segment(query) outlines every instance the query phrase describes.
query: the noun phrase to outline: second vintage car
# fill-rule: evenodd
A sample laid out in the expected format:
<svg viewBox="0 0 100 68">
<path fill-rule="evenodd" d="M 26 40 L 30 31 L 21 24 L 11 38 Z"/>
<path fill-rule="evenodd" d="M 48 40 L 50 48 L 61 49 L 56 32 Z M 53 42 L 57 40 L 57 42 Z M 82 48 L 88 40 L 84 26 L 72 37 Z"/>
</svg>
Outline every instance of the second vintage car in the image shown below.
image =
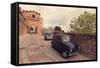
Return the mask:
<svg viewBox="0 0 100 68">
<path fill-rule="evenodd" d="M 51 32 L 46 32 L 45 35 L 44 39 L 47 40 L 52 40 L 53 38 L 53 33 Z"/>
</svg>

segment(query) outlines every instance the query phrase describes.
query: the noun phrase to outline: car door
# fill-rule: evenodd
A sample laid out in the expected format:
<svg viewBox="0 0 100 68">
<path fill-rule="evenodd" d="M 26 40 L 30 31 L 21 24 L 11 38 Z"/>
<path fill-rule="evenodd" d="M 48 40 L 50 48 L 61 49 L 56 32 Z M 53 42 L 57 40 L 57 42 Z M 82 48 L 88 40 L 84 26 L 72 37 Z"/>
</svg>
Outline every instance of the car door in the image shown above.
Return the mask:
<svg viewBox="0 0 100 68">
<path fill-rule="evenodd" d="M 64 50 L 64 46 L 61 40 L 61 37 L 58 36 L 57 39 L 56 38 L 54 45 L 55 43 L 55 46 L 56 50 L 60 52 L 61 54 Z"/>
</svg>

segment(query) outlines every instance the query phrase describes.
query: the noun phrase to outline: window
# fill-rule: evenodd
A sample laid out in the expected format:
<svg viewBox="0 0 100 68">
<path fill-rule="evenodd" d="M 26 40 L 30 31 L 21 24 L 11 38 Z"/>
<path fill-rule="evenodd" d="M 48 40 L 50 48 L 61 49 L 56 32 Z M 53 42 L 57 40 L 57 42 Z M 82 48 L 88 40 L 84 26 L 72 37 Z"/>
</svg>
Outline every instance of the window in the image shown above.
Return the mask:
<svg viewBox="0 0 100 68">
<path fill-rule="evenodd" d="M 33 28 L 31 28 L 31 31 L 33 31 Z"/>
<path fill-rule="evenodd" d="M 62 41 L 65 42 L 70 41 L 70 36 L 68 35 L 63 35 L 62 37 Z"/>
<path fill-rule="evenodd" d="M 33 13 L 32 17 L 35 18 L 35 15 Z"/>
</svg>

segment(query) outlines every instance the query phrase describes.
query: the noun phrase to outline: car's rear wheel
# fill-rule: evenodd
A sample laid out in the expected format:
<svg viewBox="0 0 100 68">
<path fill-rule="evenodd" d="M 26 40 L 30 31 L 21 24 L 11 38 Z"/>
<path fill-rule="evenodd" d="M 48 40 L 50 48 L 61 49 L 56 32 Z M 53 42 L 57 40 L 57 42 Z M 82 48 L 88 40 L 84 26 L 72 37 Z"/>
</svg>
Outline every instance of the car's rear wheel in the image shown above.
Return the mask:
<svg viewBox="0 0 100 68">
<path fill-rule="evenodd" d="M 67 58 L 68 56 L 69 55 L 65 52 L 61 52 L 63 53 L 61 54 L 63 58 Z"/>
<path fill-rule="evenodd" d="M 47 39 L 46 35 L 44 39 L 47 40 Z"/>
</svg>

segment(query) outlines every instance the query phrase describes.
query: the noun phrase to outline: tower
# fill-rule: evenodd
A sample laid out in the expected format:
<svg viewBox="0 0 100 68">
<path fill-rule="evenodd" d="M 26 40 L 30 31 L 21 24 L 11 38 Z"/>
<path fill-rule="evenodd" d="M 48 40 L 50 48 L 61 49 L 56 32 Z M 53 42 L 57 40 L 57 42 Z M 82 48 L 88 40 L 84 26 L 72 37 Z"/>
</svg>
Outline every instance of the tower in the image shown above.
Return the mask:
<svg viewBox="0 0 100 68">
<path fill-rule="evenodd" d="M 23 10 L 22 12 L 21 10 L 21 14 L 19 11 L 19 24 L 20 22 L 19 26 L 20 34 L 28 33 L 37 34 L 42 34 L 43 24 L 43 19 L 40 14 L 40 13 L 37 12 L 33 10 L 34 11 L 28 10 Z"/>
</svg>

